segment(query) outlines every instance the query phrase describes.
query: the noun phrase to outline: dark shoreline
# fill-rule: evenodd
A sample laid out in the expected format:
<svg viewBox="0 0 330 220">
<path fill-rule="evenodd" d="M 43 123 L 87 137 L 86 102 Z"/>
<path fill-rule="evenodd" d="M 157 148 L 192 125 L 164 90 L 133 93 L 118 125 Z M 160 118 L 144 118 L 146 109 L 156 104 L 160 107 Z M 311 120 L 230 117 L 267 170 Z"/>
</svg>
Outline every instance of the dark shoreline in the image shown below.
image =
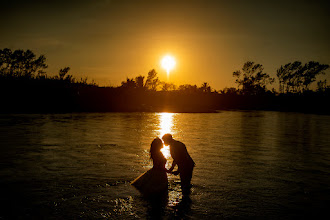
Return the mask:
<svg viewBox="0 0 330 220">
<path fill-rule="evenodd" d="M 44 80 L 14 80 L 0 80 L 0 113 L 62 113 L 85 112 L 164 112 L 187 113 L 213 113 L 224 110 L 258 110 L 288 112 L 296 112 L 318 114 L 330 115 L 330 106 L 327 105 L 330 99 L 330 88 L 323 91 L 308 91 L 298 94 L 278 94 L 269 92 L 258 95 L 247 95 L 227 93 L 177 90 L 169 91 L 155 91 L 138 88 L 129 89 L 121 87 L 101 87 L 94 85 L 89 85 L 78 83 L 69 83 L 64 81 Z"/>
<path fill-rule="evenodd" d="M 153 109 L 152 108 L 148 110 L 144 109 L 136 110 L 112 110 L 104 111 L 100 110 L 88 111 L 77 110 L 79 111 L 63 110 L 65 109 L 59 110 L 48 110 L 40 111 L 28 109 L 29 110 L 20 108 L 19 110 L 7 111 L 2 108 L 1 107 L 0 114 L 68 114 L 91 113 L 189 113 L 193 114 L 198 113 L 203 113 L 207 114 L 212 113 L 220 113 L 223 111 L 240 111 L 244 112 L 255 111 L 270 111 L 277 112 L 296 113 L 307 114 L 326 115 L 330 115 L 330 109 L 306 109 L 300 110 L 302 109 L 284 108 L 273 108 L 275 109 L 269 108 L 222 108 L 206 110 L 185 111 L 178 109 L 169 111 L 165 110 Z"/>
</svg>

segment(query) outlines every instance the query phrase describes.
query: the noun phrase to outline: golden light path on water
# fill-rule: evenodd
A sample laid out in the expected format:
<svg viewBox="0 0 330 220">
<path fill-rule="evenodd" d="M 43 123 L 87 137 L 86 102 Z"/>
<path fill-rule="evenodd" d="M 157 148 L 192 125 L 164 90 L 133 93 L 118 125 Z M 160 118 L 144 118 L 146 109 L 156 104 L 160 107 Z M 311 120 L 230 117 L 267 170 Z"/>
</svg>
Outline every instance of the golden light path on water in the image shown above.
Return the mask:
<svg viewBox="0 0 330 220">
<path fill-rule="evenodd" d="M 168 175 L 169 182 L 168 201 L 168 206 L 173 207 L 179 205 L 182 198 L 181 189 L 180 185 L 176 184 L 180 177 L 169 174 L 171 175 Z M 160 123 L 157 132 L 160 138 L 165 134 L 168 133 L 172 134 L 172 135 L 176 133 L 173 129 L 173 119 L 175 115 L 175 113 L 156 113 L 158 114 Z M 168 160 L 171 158 L 169 147 L 164 145 L 164 146 L 161 150 L 165 158 Z M 166 168 L 167 166 L 167 170 L 171 165 L 171 163 L 167 163 Z"/>
<path fill-rule="evenodd" d="M 159 127 L 158 134 L 159 132 L 159 136 L 161 139 L 163 135 L 167 133 L 171 133 L 172 135 L 173 119 L 173 115 L 174 117 L 175 113 L 158 113 L 159 115 L 160 122 Z M 170 157 L 170 153 L 169 146 L 165 146 L 165 144 L 161 151 L 166 159 L 169 159 Z"/>
</svg>

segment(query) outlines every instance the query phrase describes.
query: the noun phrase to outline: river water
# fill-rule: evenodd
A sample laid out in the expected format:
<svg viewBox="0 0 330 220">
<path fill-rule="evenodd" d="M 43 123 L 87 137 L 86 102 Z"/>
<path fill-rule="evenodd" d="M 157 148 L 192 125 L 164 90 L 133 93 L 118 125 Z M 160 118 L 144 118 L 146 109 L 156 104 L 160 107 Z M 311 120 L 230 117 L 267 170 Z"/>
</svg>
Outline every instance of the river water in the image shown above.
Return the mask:
<svg viewBox="0 0 330 220">
<path fill-rule="evenodd" d="M 69 114 L 28 114 L 0 115 L 0 219 L 26 218 L 37 219 L 201 219 L 280 219 L 313 218 L 325 214 L 329 216 L 327 211 L 330 203 L 330 116 L 279 112 L 251 111 L 225 111 L 217 113 L 192 114 L 184 113 L 91 113 Z M 170 132 L 174 138 L 186 144 L 189 153 L 196 163 L 192 181 L 193 186 L 189 197 L 182 198 L 178 176 L 169 175 L 169 191 L 167 197 L 157 201 L 144 198 L 129 182 L 152 167 L 148 151 L 153 137 L 160 136 Z M 162 151 L 168 159 L 168 167 L 172 163 L 167 147 Z"/>
</svg>

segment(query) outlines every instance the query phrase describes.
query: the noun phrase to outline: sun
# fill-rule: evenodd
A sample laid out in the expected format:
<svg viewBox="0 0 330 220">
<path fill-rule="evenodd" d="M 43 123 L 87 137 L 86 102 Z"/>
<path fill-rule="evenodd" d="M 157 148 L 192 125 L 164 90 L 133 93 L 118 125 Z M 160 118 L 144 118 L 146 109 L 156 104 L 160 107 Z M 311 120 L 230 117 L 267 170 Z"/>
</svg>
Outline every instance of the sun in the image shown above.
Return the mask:
<svg viewBox="0 0 330 220">
<path fill-rule="evenodd" d="M 161 64 L 164 69 L 165 69 L 167 73 L 167 77 L 169 77 L 169 74 L 171 70 L 175 67 L 176 63 L 175 59 L 173 59 L 175 58 L 169 55 L 166 55 L 166 57 L 165 55 L 161 61 Z"/>
</svg>

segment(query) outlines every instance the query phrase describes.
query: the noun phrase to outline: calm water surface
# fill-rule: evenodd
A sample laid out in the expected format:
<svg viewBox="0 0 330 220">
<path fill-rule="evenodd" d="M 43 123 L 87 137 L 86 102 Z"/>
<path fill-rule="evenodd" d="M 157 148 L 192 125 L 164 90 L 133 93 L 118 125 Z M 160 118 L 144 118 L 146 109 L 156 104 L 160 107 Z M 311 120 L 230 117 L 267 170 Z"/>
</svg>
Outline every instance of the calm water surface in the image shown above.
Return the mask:
<svg viewBox="0 0 330 220">
<path fill-rule="evenodd" d="M 63 219 L 100 219 L 104 218 L 113 219 L 243 219 L 285 219 L 318 217 L 321 213 L 329 216 L 327 210 L 330 206 L 330 116 L 289 113 L 255 111 L 249 112 L 226 111 L 213 114 L 132 113 L 55 114 L 39 115 L 0 115 L 0 219 L 24 218 Z M 150 144 L 154 137 L 162 135 L 170 131 L 176 139 L 185 143 L 189 152 L 197 165 L 194 171 L 192 192 L 189 198 L 182 199 L 178 177 L 169 174 L 169 197 L 159 201 L 151 201 L 144 198 L 128 183 L 152 166 L 148 152 Z M 164 149 L 163 153 L 168 157 L 168 149 Z"/>
</svg>

